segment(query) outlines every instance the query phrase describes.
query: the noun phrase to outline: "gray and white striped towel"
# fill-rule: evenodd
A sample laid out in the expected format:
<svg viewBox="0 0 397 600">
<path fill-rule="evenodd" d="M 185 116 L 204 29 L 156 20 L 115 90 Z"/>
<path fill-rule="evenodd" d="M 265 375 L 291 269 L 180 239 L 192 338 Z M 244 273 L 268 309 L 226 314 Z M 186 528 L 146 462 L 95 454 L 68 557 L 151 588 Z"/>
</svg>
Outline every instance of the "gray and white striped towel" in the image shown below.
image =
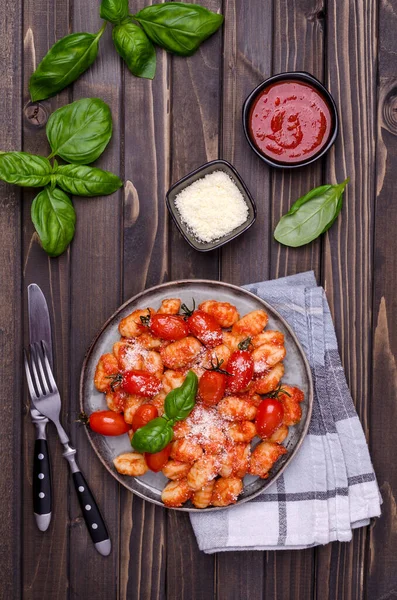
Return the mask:
<svg viewBox="0 0 397 600">
<path fill-rule="evenodd" d="M 250 291 L 267 301 L 283 315 L 295 332 L 301 343 L 311 366 L 315 391 L 312 417 L 308 433 L 299 451 L 287 469 L 267 491 L 250 502 L 225 510 L 191 515 L 191 521 L 200 549 L 207 553 L 238 550 L 300 549 L 335 541 L 349 541 L 352 537 L 352 529 L 369 524 L 370 518 L 379 516 L 381 500 L 365 437 L 348 388 L 338 352 L 337 342 L 329 308 L 323 288 L 317 286 L 313 271 L 276 280 L 244 286 Z"/>
</svg>

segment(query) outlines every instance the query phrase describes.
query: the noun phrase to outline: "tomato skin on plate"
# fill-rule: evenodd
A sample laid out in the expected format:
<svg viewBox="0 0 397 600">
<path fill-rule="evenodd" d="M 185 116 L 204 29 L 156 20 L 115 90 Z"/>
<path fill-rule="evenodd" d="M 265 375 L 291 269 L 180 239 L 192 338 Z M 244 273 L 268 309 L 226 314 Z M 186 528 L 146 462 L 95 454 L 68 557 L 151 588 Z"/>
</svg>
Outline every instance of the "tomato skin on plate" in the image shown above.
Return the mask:
<svg viewBox="0 0 397 600">
<path fill-rule="evenodd" d="M 159 391 L 161 387 L 161 383 L 158 378 L 145 371 L 139 370 L 131 370 L 124 373 L 121 386 L 128 394 L 141 396 L 144 397 L 151 397 L 156 395 Z"/>
<path fill-rule="evenodd" d="M 227 376 L 215 370 L 209 370 L 204 372 L 199 381 L 198 392 L 199 397 L 202 402 L 208 406 L 212 406 L 218 404 L 225 394 Z"/>
<path fill-rule="evenodd" d="M 88 422 L 90 429 L 95 432 L 105 436 L 118 436 L 127 433 L 132 427 L 124 421 L 124 417 L 121 413 L 117 413 L 111 410 L 104 410 L 102 411 L 98 411 L 91 413 Z"/>
<path fill-rule="evenodd" d="M 169 340 L 173 341 L 181 339 L 187 336 L 189 332 L 189 329 L 187 324 L 183 317 L 177 315 L 157 314 L 151 317 L 149 327 L 151 332 L 157 337 L 165 340 Z"/>
<path fill-rule="evenodd" d="M 254 362 L 250 352 L 243 350 L 238 350 L 233 352 L 227 364 L 227 370 L 230 375 L 227 380 L 227 388 L 228 392 L 235 393 L 245 390 L 253 377 L 254 371 Z"/>
<path fill-rule="evenodd" d="M 322 95 L 315 87 L 305 83 L 292 80 L 274 83 L 260 92 L 254 101 L 249 114 L 249 133 L 252 140 L 261 153 L 270 158 L 281 163 L 298 163 L 306 160 L 317 154 L 327 143 L 331 134 L 332 120 L 330 108 Z"/>
<path fill-rule="evenodd" d="M 263 438 L 268 438 L 279 428 L 282 423 L 284 414 L 284 409 L 283 405 L 279 400 L 271 398 L 264 398 L 259 406 L 256 418 L 256 427 L 259 435 Z"/>
<path fill-rule="evenodd" d="M 161 471 L 167 462 L 170 455 L 171 449 L 171 444 L 170 444 L 164 448 L 160 451 L 156 453 L 150 454 L 152 453 L 145 453 L 145 459 L 148 466 L 151 471 L 157 472 Z"/>
<path fill-rule="evenodd" d="M 145 425 L 150 421 L 157 417 L 158 417 L 158 412 L 157 408 L 153 405 L 149 404 L 140 405 L 134 414 L 132 421 L 132 429 L 135 431 Z"/>
</svg>

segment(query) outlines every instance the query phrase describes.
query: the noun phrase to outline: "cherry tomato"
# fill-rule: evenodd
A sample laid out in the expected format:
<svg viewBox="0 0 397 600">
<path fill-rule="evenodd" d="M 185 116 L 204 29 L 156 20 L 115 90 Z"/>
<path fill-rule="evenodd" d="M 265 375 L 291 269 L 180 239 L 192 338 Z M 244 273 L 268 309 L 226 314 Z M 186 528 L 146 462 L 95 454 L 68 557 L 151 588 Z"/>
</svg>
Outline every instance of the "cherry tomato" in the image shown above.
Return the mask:
<svg viewBox="0 0 397 600">
<path fill-rule="evenodd" d="M 283 420 L 284 412 L 284 408 L 281 402 L 276 399 L 270 398 L 265 398 L 259 405 L 256 420 L 257 431 L 262 438 L 270 437 L 281 424 Z"/>
<path fill-rule="evenodd" d="M 223 339 L 221 327 L 215 319 L 210 315 L 201 310 L 196 310 L 188 317 L 187 322 L 190 332 L 201 342 L 206 346 L 211 348 L 221 344 Z"/>
<path fill-rule="evenodd" d="M 189 332 L 189 329 L 187 324 L 183 317 L 177 315 L 157 314 L 151 317 L 149 327 L 150 330 L 155 336 L 165 340 L 176 340 L 181 339 L 187 336 Z"/>
<path fill-rule="evenodd" d="M 131 370 L 125 372 L 123 375 L 122 387 L 127 393 L 147 397 L 152 397 L 158 393 L 161 387 L 161 383 L 159 379 L 153 375 L 145 371 L 139 370 Z"/>
<path fill-rule="evenodd" d="M 157 408 L 153 405 L 149 404 L 140 405 L 134 414 L 132 421 L 132 427 L 134 431 L 142 427 L 155 418 L 158 417 L 158 412 Z"/>
<path fill-rule="evenodd" d="M 109 410 L 93 412 L 89 417 L 88 424 L 92 431 L 107 436 L 118 436 L 127 433 L 131 428 L 131 426 L 125 422 L 122 414 Z"/>
<path fill-rule="evenodd" d="M 156 453 L 150 454 L 152 453 L 145 453 L 145 459 L 148 466 L 151 471 L 157 472 L 161 471 L 167 462 L 170 455 L 171 449 L 171 444 L 170 444 L 164 448 L 160 451 Z"/>
<path fill-rule="evenodd" d="M 254 370 L 254 362 L 251 355 L 248 351 L 238 350 L 233 352 L 228 361 L 227 370 L 231 375 L 227 378 L 227 390 L 233 393 L 239 392 L 246 389 L 253 376 Z"/>
<path fill-rule="evenodd" d="M 223 397 L 224 397 L 226 385 L 226 380 L 227 376 L 215 370 L 208 370 L 210 371 L 205 371 L 199 381 L 198 390 L 199 397 L 203 402 L 205 404 L 210 406 L 218 404 Z"/>
</svg>

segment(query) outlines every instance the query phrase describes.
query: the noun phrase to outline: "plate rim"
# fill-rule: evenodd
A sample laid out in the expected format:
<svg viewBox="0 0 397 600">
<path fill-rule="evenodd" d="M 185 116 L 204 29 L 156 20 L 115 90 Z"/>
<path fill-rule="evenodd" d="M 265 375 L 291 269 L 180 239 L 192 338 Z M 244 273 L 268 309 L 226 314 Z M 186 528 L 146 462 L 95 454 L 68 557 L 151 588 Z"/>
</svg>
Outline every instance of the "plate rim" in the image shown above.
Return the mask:
<svg viewBox="0 0 397 600">
<path fill-rule="evenodd" d="M 231 509 L 247 502 L 260 495 L 282 475 L 299 450 L 307 434 L 311 419 L 313 407 L 313 380 L 310 365 L 302 346 L 292 328 L 283 316 L 269 303 L 250 291 L 240 286 L 217 280 L 197 279 L 182 279 L 165 282 L 146 289 L 133 296 L 120 305 L 104 323 L 94 338 L 85 354 L 81 369 L 79 385 L 79 395 L 80 411 L 84 412 L 84 384 L 88 361 L 99 338 L 114 318 L 128 306 L 149 292 L 156 292 L 177 285 L 196 284 L 225 287 L 241 294 L 251 296 L 254 300 L 263 304 L 269 311 L 274 313 L 288 331 L 297 347 L 303 360 L 307 376 L 309 389 L 306 421 L 299 439 L 296 445 L 289 455 L 281 468 L 264 487 L 256 491 L 246 498 L 242 498 L 232 505 L 225 507 L 208 507 L 203 509 L 188 507 L 167 507 L 160 501 L 146 497 L 143 493 L 131 489 L 122 479 L 116 476 L 102 456 L 91 437 L 89 430 L 85 427 L 85 432 L 96 455 L 109 473 L 131 493 L 135 494 L 146 501 L 166 509 L 184 512 L 192 512 L 201 513 L 220 510 Z"/>
</svg>

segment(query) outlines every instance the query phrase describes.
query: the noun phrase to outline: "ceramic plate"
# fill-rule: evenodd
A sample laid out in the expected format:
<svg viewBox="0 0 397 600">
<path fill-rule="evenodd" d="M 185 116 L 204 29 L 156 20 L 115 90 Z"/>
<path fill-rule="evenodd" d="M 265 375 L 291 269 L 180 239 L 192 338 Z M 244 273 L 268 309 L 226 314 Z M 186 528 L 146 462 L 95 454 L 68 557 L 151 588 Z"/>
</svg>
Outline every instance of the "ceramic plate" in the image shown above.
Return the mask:
<svg viewBox="0 0 397 600">
<path fill-rule="evenodd" d="M 269 304 L 242 288 L 220 282 L 201 280 L 182 280 L 161 285 L 148 289 L 129 300 L 116 311 L 105 324 L 95 339 L 84 361 L 80 384 L 80 397 L 81 409 L 88 414 L 94 411 L 107 409 L 104 393 L 97 392 L 93 382 L 96 365 L 101 355 L 112 350 L 112 345 L 119 340 L 118 325 L 120 320 L 136 309 L 150 306 L 157 309 L 165 297 L 177 297 L 190 306 L 194 297 L 196 305 L 206 300 L 212 299 L 229 302 L 237 307 L 241 316 L 253 310 L 265 309 L 269 316 L 268 329 L 279 330 L 285 334 L 286 357 L 284 361 L 285 371 L 283 382 L 298 386 L 305 393 L 305 399 L 302 405 L 302 418 L 299 424 L 289 428 L 289 434 L 284 444 L 289 452 L 278 460 L 271 471 L 268 479 L 264 480 L 249 475 L 244 478 L 244 491 L 234 506 L 241 504 L 253 498 L 267 489 L 283 471 L 294 457 L 307 431 L 311 414 L 313 398 L 312 380 L 309 364 L 295 335 L 284 319 Z M 161 473 L 148 472 L 144 476 L 137 478 L 121 475 L 114 468 L 113 459 L 120 454 L 131 450 L 128 435 L 113 437 L 105 437 L 94 433 L 87 429 L 87 434 L 96 453 L 109 472 L 123 485 L 132 492 L 150 502 L 163 506 L 161 499 L 161 492 L 167 480 Z M 197 509 L 188 502 L 184 507 L 174 510 L 203 512 L 222 509 L 217 507 Z"/>
</svg>

